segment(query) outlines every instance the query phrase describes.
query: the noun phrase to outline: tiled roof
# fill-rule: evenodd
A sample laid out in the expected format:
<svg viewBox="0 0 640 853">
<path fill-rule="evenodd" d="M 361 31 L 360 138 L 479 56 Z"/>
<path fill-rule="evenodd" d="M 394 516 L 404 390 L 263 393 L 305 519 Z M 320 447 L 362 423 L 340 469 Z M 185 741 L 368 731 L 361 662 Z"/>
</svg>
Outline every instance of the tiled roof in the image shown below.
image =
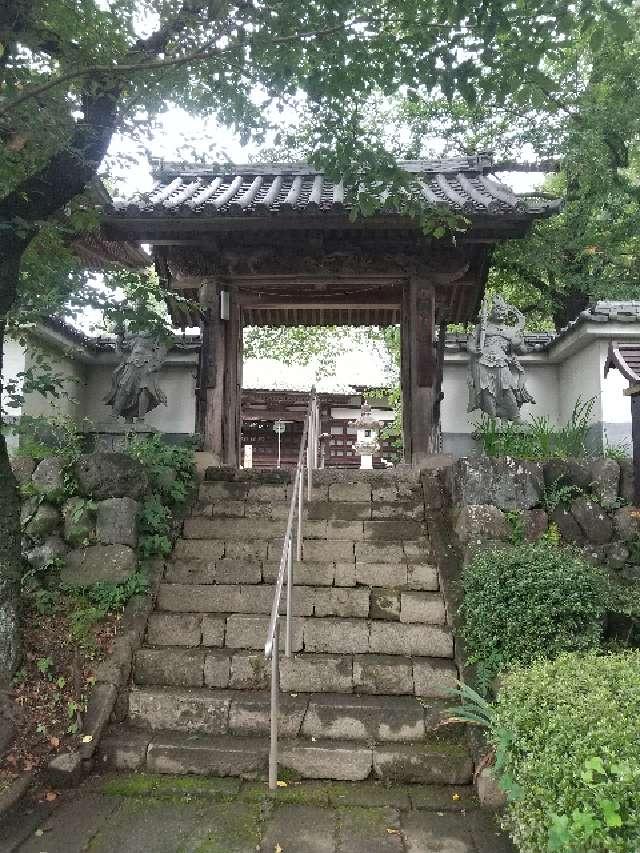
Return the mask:
<svg viewBox="0 0 640 853">
<path fill-rule="evenodd" d="M 126 216 L 139 215 L 155 217 L 180 216 L 240 216 L 284 214 L 294 211 L 302 213 L 343 213 L 349 209 L 349 190 L 342 181 L 334 182 L 306 164 L 276 164 L 236 166 L 206 167 L 159 163 L 156 172 L 156 183 L 151 191 L 131 198 L 114 201 L 112 213 Z M 435 161 L 406 161 L 401 166 L 414 176 L 427 206 L 443 206 L 466 215 L 526 217 L 546 215 L 558 209 L 559 201 L 523 200 L 490 175 L 492 168 L 492 157 L 486 154 Z"/>
</svg>

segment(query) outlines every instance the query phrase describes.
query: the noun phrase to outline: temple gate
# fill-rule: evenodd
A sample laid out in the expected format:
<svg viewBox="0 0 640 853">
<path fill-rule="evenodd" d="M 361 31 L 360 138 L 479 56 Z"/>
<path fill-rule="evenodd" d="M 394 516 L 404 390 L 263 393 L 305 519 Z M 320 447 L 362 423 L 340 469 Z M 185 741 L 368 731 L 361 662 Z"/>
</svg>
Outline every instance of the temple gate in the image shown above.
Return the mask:
<svg viewBox="0 0 640 853">
<path fill-rule="evenodd" d="M 159 276 L 177 295 L 168 301 L 173 324 L 183 327 L 202 326 L 202 345 L 198 383 L 198 429 L 208 450 L 223 464 L 237 466 L 240 461 L 242 362 L 242 331 L 244 325 L 382 326 L 400 323 L 405 460 L 416 466 L 438 449 L 444 331 L 448 323 L 466 323 L 476 315 L 483 294 L 493 245 L 501 240 L 524 236 L 534 219 L 553 213 L 556 203 L 526 203 L 490 176 L 493 162 L 487 154 L 449 160 L 408 162 L 403 167 L 415 175 L 426 205 L 464 216 L 465 228 L 454 239 L 425 237 L 416 221 L 384 210 L 369 218 L 349 219 L 349 190 L 305 165 L 251 165 L 226 169 L 159 163 L 152 192 L 114 205 L 104 214 L 104 235 L 112 240 L 151 244 Z"/>
</svg>

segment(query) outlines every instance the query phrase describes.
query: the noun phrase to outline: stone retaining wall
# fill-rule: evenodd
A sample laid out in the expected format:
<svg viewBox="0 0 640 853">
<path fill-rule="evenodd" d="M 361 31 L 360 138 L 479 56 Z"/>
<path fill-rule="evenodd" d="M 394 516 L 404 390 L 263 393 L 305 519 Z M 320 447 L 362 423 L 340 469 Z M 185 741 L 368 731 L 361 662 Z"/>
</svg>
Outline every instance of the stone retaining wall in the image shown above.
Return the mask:
<svg viewBox="0 0 640 853">
<path fill-rule="evenodd" d="M 61 583 L 71 585 L 89 585 L 98 581 L 123 582 L 137 569 L 137 529 L 138 501 L 147 490 L 148 482 L 143 466 L 129 455 L 117 453 L 93 453 L 83 455 L 71 466 L 66 465 L 63 458 L 55 456 L 49 457 L 36 464 L 34 460 L 20 456 L 13 460 L 14 474 L 27 495 L 22 504 L 21 517 L 24 557 L 34 570 L 43 571 L 59 557 L 64 563 L 61 572 Z"/>
</svg>

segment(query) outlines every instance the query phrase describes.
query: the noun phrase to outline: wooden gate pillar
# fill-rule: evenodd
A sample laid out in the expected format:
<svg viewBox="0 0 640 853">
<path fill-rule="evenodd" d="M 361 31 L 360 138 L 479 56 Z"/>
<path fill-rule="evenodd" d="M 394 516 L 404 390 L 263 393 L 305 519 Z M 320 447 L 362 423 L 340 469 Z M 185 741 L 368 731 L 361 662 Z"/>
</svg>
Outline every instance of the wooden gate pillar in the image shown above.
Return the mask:
<svg viewBox="0 0 640 853">
<path fill-rule="evenodd" d="M 437 380 L 437 371 L 441 366 L 436 364 L 435 341 L 436 298 L 434 285 L 424 278 L 412 277 L 404 287 L 401 320 L 401 383 L 403 399 L 404 460 L 414 466 L 421 466 L 428 456 L 439 449 L 433 445 L 435 433 L 433 419 L 435 397 L 439 392 L 439 384 Z"/>
<path fill-rule="evenodd" d="M 213 454 L 218 464 L 238 467 L 240 460 L 241 414 L 240 409 L 242 381 L 242 313 L 234 289 L 219 282 L 209 282 L 203 289 L 201 300 L 203 307 L 202 338 L 198 388 L 198 428 L 203 440 L 203 449 Z M 223 304 L 222 292 L 227 294 L 224 299 L 224 309 L 225 317 L 221 316 Z"/>
</svg>

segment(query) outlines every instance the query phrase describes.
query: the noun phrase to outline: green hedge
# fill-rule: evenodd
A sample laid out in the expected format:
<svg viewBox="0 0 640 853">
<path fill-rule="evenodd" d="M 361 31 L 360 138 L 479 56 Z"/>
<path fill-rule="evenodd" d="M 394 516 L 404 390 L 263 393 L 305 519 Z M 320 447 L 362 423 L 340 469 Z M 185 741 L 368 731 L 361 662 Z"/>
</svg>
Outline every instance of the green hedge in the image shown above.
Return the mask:
<svg viewBox="0 0 640 853">
<path fill-rule="evenodd" d="M 608 598 L 607 578 L 602 571 L 577 555 L 572 549 L 545 542 L 501 547 L 480 552 L 464 570 L 462 579 L 463 597 L 460 612 L 468 662 L 478 665 L 478 685 L 483 690 L 503 666 L 515 663 L 527 664 L 539 657 L 552 658 L 561 652 L 587 650 L 599 647 L 603 630 L 603 621 Z"/>
<path fill-rule="evenodd" d="M 511 797 L 503 819 L 521 853 L 556 851 L 567 853 L 637 853 L 640 849 L 640 651 L 628 651 L 617 655 L 563 654 L 553 661 L 537 662 L 528 668 L 517 668 L 504 676 L 496 707 L 493 730 L 504 780 Z"/>
</svg>

